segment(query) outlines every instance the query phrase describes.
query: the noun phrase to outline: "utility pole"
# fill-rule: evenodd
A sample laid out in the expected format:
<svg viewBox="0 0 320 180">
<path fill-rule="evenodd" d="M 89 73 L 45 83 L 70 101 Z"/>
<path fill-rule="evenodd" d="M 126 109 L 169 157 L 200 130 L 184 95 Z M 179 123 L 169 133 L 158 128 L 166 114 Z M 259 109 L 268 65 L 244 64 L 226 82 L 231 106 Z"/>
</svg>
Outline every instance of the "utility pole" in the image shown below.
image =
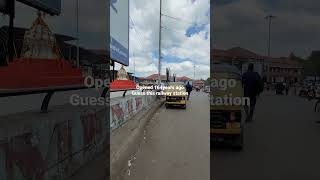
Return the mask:
<svg viewBox="0 0 320 180">
<path fill-rule="evenodd" d="M 160 6 L 159 21 L 159 53 L 158 57 L 159 55 L 158 60 L 158 69 L 159 83 L 160 85 L 161 79 L 161 30 L 162 26 L 161 28 L 162 11 L 162 0 L 160 0 Z"/>
<path fill-rule="evenodd" d="M 270 57 L 271 42 L 271 27 L 272 21 L 275 17 L 276 19 L 276 16 L 274 16 L 270 14 L 271 15 L 269 15 L 264 18 L 268 20 L 268 57 Z"/>
<path fill-rule="evenodd" d="M 78 69 L 80 67 L 79 54 L 79 0 L 76 0 L 76 38 L 77 36 L 76 45 L 77 46 L 76 49 L 77 47 L 76 52 L 76 61 Z"/>
<path fill-rule="evenodd" d="M 271 14 L 267 16 L 266 15 L 265 19 L 268 20 L 268 40 L 267 55 L 270 60 L 271 57 L 271 27 L 272 21 L 275 17 L 276 19 L 276 16 L 274 16 Z M 263 61 L 263 73 L 266 69 L 265 64 L 265 58 Z"/>
<path fill-rule="evenodd" d="M 195 73 L 196 69 L 196 67 L 195 62 L 194 64 L 194 81 L 196 77 Z"/>
<path fill-rule="evenodd" d="M 134 72 L 134 77 L 133 75 L 134 79 L 134 83 L 136 79 L 135 76 L 136 78 L 135 69 L 135 57 L 133 53 L 133 59 L 134 57 L 133 61 L 134 60 L 133 72 L 134 70 L 133 74 Z"/>
</svg>

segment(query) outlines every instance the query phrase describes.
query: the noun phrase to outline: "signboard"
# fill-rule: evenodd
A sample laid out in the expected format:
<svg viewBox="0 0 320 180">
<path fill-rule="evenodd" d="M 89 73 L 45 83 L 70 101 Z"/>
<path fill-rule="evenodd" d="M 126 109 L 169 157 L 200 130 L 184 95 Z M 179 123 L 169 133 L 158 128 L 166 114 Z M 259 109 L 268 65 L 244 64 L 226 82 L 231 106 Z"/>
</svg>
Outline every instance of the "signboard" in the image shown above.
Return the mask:
<svg viewBox="0 0 320 180">
<path fill-rule="evenodd" d="M 128 66 L 129 64 L 129 0 L 111 0 L 110 5 L 110 32 L 111 36 L 110 39 L 111 59 L 121 64 Z"/>
<path fill-rule="evenodd" d="M 61 0 L 18 0 L 18 1 L 27 5 L 35 8 L 45 12 L 52 15 L 59 15 L 61 12 Z"/>
</svg>

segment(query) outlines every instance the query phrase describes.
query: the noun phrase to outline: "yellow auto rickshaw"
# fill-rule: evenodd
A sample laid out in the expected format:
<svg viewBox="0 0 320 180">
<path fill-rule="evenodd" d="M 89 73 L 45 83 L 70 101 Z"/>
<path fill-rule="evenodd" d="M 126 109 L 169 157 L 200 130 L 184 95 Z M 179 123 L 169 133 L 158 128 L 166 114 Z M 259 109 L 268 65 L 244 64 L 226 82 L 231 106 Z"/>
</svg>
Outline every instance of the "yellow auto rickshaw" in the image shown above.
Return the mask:
<svg viewBox="0 0 320 180">
<path fill-rule="evenodd" d="M 243 98 L 243 92 L 241 80 L 241 75 L 238 69 L 234 66 L 229 65 L 225 64 L 214 64 L 211 70 L 210 103 L 210 127 L 211 147 L 214 147 L 216 143 L 220 143 L 219 142 L 230 145 L 235 148 L 242 149 L 243 143 L 243 134 L 242 111 L 242 104 L 236 103 L 217 103 L 217 99 L 222 99 L 227 97 L 233 99 L 239 98 Z"/>
<path fill-rule="evenodd" d="M 181 107 L 184 109 L 186 109 L 187 105 L 187 94 L 186 89 L 183 83 L 177 82 L 170 82 L 167 87 L 164 91 L 165 95 L 165 104 L 166 108 L 173 107 Z"/>
</svg>

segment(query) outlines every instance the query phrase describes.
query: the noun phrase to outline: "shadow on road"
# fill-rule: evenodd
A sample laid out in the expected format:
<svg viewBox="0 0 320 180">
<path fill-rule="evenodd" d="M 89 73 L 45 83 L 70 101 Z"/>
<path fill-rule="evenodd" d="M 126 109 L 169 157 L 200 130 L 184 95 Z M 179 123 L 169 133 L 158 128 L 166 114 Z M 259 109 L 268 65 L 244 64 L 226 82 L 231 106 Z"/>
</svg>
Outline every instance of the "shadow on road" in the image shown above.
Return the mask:
<svg viewBox="0 0 320 180">
<path fill-rule="evenodd" d="M 216 144 L 211 144 L 210 151 L 211 153 L 220 152 L 231 152 L 229 153 L 238 152 L 242 152 L 243 150 L 236 148 L 232 147 L 228 144 L 222 143 L 214 143 Z"/>
</svg>

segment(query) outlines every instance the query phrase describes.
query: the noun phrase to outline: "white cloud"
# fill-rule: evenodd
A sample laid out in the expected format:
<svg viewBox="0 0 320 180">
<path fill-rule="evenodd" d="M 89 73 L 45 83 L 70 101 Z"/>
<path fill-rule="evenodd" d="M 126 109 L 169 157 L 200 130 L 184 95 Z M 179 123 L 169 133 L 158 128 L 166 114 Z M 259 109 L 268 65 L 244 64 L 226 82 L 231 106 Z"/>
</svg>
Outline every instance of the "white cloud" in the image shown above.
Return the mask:
<svg viewBox="0 0 320 180">
<path fill-rule="evenodd" d="M 191 61 L 184 61 L 182 62 L 174 63 L 166 62 L 162 65 L 168 67 L 169 67 L 172 73 L 170 74 L 175 73 L 178 77 L 185 76 L 192 78 L 195 76 L 195 79 L 205 79 L 209 77 L 210 75 L 210 66 L 205 64 L 195 64 Z M 164 68 L 162 68 L 162 74 L 165 74 L 166 69 Z"/>
<path fill-rule="evenodd" d="M 162 13 L 180 19 L 176 20 L 162 15 L 162 25 L 169 29 L 162 29 L 162 55 L 164 56 L 168 55 L 177 57 L 178 61 L 169 61 L 164 58 L 162 61 L 162 74 L 164 74 L 167 67 L 170 67 L 173 72 L 180 76 L 186 75 L 193 78 L 193 64 L 196 64 L 196 74 L 200 74 L 195 78 L 207 78 L 209 75 L 210 37 L 205 38 L 206 32 L 210 32 L 210 27 L 209 23 L 210 19 L 206 14 L 209 9 L 209 0 L 198 0 L 194 3 L 190 0 L 180 0 L 178 1 L 162 0 L 163 6 Z M 147 76 L 158 71 L 158 59 L 152 55 L 152 52 L 158 53 L 159 21 L 159 0 L 132 0 L 130 3 L 130 16 L 133 20 L 135 25 L 135 29 L 130 29 L 130 62 L 129 71 L 132 72 L 135 70 L 137 76 Z M 187 29 L 194 24 L 201 25 L 206 24 L 205 28 L 200 32 L 190 37 L 185 35 Z M 135 69 L 133 64 L 135 58 Z"/>
</svg>

